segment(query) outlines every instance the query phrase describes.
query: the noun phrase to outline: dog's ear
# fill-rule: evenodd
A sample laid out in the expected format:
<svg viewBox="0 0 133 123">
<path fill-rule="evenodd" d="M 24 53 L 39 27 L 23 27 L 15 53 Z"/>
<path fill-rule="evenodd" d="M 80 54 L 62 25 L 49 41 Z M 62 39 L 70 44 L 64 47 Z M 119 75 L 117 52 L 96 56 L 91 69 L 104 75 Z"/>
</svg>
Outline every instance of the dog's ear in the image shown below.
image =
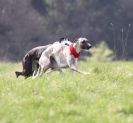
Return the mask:
<svg viewBox="0 0 133 123">
<path fill-rule="evenodd" d="M 73 43 L 74 41 L 74 43 L 78 41 L 78 38 L 75 38 L 77 39 L 74 39 Z"/>
<path fill-rule="evenodd" d="M 63 37 L 59 39 L 60 44 L 65 38 Z"/>
</svg>

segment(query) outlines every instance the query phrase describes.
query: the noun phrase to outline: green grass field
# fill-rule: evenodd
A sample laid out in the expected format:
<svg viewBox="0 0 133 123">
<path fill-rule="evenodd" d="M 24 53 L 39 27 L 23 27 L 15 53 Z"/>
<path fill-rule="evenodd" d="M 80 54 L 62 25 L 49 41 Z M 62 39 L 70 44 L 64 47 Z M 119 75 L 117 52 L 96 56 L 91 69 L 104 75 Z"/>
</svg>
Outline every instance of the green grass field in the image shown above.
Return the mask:
<svg viewBox="0 0 133 123">
<path fill-rule="evenodd" d="M 57 72 L 53 72 L 50 74 L 43 74 L 43 76 L 34 80 L 31 78 L 25 79 L 21 77 L 17 80 L 13 71 L 21 70 L 21 64 L 5 63 L 0 63 L 0 123 L 133 123 L 133 62 L 123 62 L 101 63 L 84 63 L 80 62 L 79 65 L 80 69 L 91 72 L 90 75 L 86 75 L 86 76 L 75 73 L 70 72 L 69 69 L 65 71 L 64 75 L 61 75 Z"/>
</svg>

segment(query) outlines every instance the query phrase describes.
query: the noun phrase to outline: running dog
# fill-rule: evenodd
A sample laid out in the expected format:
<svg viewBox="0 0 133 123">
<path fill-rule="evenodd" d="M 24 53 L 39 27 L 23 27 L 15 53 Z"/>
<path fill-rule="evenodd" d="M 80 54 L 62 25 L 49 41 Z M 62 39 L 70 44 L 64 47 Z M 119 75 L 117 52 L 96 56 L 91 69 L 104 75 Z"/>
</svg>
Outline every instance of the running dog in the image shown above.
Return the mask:
<svg viewBox="0 0 133 123">
<path fill-rule="evenodd" d="M 46 49 L 52 45 L 52 44 L 48 44 L 50 45 L 40 46 L 36 47 L 27 52 L 22 61 L 22 65 L 23 69 L 22 72 L 17 71 L 15 72 L 17 79 L 20 75 L 25 77 L 26 78 L 30 77 L 31 76 L 32 76 L 34 70 L 38 68 L 38 61 L 41 56 L 42 52 L 46 50 Z M 57 44 L 59 43 L 66 45 L 72 44 L 71 43 L 68 39 L 64 38 L 59 38 L 61 39 L 53 44 Z M 53 62 L 52 60 L 55 60 L 51 58 L 51 63 L 52 62 Z"/>
<path fill-rule="evenodd" d="M 33 78 L 35 78 L 39 76 L 44 72 L 46 72 L 49 68 L 53 68 L 61 72 L 62 72 L 62 68 L 71 67 L 69 68 L 73 71 L 75 71 L 82 74 L 87 75 L 88 73 L 80 71 L 77 67 L 77 61 L 80 55 L 81 50 L 88 50 L 92 47 L 87 38 L 81 38 L 83 37 L 79 38 L 74 42 L 76 43 L 72 43 L 68 46 L 65 45 L 60 43 L 57 44 L 57 43 L 50 46 L 43 52 L 39 60 L 39 67 L 37 71 L 34 71 L 33 76 Z M 50 58 L 54 59 L 54 62 L 51 64 Z"/>
</svg>

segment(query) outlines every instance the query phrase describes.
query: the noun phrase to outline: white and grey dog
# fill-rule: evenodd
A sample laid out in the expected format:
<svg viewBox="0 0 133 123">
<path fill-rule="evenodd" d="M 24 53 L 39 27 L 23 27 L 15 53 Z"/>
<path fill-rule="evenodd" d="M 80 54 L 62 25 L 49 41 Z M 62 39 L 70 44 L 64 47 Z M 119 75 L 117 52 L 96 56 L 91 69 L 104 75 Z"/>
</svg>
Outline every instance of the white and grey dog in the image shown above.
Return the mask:
<svg viewBox="0 0 133 123">
<path fill-rule="evenodd" d="M 35 78 L 39 76 L 44 72 L 42 71 L 46 72 L 49 68 L 55 69 L 61 72 L 62 72 L 62 68 L 70 67 L 70 69 L 79 73 L 87 75 L 88 73 L 81 71 L 77 68 L 77 61 L 80 54 L 80 51 L 84 49 L 85 50 L 89 50 L 91 48 L 91 44 L 89 42 L 87 38 L 81 38 L 83 37 L 79 38 L 74 42 L 76 43 L 72 43 L 68 46 L 65 45 L 60 43 L 55 43 L 46 49 L 42 54 L 39 60 L 39 67 L 37 71 L 34 71 L 33 76 L 33 78 Z M 52 64 L 51 61 L 51 59 L 53 59 L 52 61 L 54 61 Z"/>
</svg>

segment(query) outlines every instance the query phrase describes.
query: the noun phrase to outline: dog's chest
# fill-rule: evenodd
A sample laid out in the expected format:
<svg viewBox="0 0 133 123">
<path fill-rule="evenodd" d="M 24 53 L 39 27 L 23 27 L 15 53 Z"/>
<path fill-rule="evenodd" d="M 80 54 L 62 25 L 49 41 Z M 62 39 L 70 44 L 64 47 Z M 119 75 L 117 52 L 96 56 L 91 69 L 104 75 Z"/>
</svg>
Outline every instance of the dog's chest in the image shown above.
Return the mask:
<svg viewBox="0 0 133 123">
<path fill-rule="evenodd" d="M 67 49 L 62 50 L 59 54 L 58 52 L 58 55 L 55 56 L 57 56 L 56 59 L 60 67 L 67 67 L 68 65 L 69 64 L 74 64 L 75 63 L 75 59 L 70 53 L 69 49 L 65 48 Z M 68 62 L 69 62 L 70 63 L 68 63 Z"/>
</svg>

